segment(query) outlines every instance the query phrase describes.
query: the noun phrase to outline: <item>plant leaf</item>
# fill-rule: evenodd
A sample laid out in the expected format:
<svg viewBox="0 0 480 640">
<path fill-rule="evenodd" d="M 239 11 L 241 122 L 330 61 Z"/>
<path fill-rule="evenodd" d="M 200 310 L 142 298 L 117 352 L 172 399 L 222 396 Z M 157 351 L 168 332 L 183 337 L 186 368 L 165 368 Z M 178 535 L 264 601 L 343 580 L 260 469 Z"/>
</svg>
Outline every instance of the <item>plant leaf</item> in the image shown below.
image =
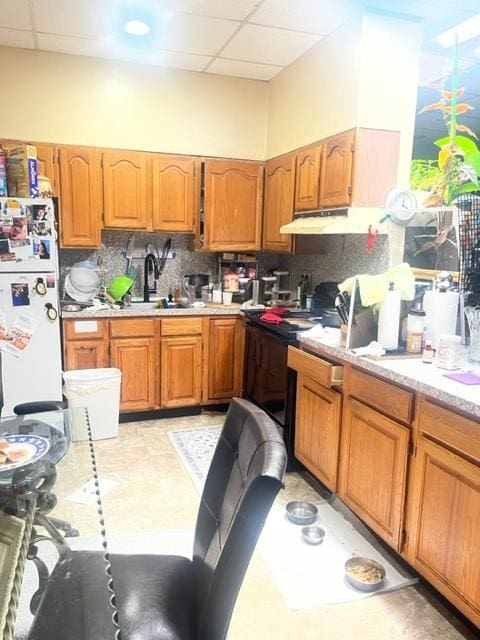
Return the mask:
<svg viewBox="0 0 480 640">
<path fill-rule="evenodd" d="M 457 124 L 456 128 L 458 132 L 459 131 L 462 131 L 468 134 L 478 140 L 478 137 L 475 132 L 471 130 L 468 126 L 461 124 Z"/>
<path fill-rule="evenodd" d="M 460 115 L 467 112 L 468 111 L 473 109 L 474 107 L 467 103 L 459 103 L 456 105 L 456 109 L 455 111 L 456 115 Z M 442 109 L 445 113 L 452 113 L 452 106 L 443 106 Z"/>
<path fill-rule="evenodd" d="M 465 156 L 465 163 L 471 166 L 475 171 L 478 177 L 479 174 L 480 176 L 480 151 L 477 150 L 476 152 L 467 153 Z"/>
<path fill-rule="evenodd" d="M 446 100 L 452 100 L 453 96 L 453 92 L 443 89 L 442 88 L 441 93 L 442 97 Z M 462 96 L 466 88 L 462 87 L 457 89 L 456 96 L 457 98 Z"/>
<path fill-rule="evenodd" d="M 474 183 L 466 183 L 454 189 L 452 193 L 452 198 L 454 199 L 462 194 L 477 191 L 480 189 L 479 185 Z"/>
<path fill-rule="evenodd" d="M 431 111 L 439 109 L 444 109 L 444 103 L 439 101 L 440 102 L 430 104 L 425 106 L 420 110 L 419 114 L 421 114 L 428 111 Z"/>
<path fill-rule="evenodd" d="M 475 142 L 464 136 L 455 136 L 453 141 L 460 149 L 466 153 L 471 152 L 475 152 L 479 150 Z M 442 148 L 450 144 L 450 137 L 445 137 L 435 141 L 434 144 L 439 147 Z M 457 129 L 459 129 L 464 125 L 457 125 Z"/>
<path fill-rule="evenodd" d="M 439 152 L 438 157 L 438 166 L 441 170 L 445 168 L 445 166 L 448 162 L 452 155 L 450 150 L 446 148 L 442 148 Z"/>
</svg>

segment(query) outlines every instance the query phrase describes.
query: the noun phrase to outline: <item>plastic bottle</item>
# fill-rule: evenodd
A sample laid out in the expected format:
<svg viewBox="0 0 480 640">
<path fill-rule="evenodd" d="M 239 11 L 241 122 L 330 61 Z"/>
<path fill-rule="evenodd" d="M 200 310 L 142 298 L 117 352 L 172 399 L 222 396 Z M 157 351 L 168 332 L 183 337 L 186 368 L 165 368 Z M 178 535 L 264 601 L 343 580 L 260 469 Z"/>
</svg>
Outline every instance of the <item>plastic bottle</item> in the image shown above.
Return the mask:
<svg viewBox="0 0 480 640">
<path fill-rule="evenodd" d="M 433 363 L 434 357 L 434 353 L 432 344 L 431 340 L 426 340 L 425 343 L 422 355 L 422 362 L 425 363 Z"/>
<path fill-rule="evenodd" d="M 394 283 L 390 281 L 388 290 L 380 307 L 378 322 L 378 329 L 377 340 L 385 350 L 394 350 L 398 349 L 399 328 L 400 319 L 401 297 L 400 290 L 396 289 Z"/>
</svg>

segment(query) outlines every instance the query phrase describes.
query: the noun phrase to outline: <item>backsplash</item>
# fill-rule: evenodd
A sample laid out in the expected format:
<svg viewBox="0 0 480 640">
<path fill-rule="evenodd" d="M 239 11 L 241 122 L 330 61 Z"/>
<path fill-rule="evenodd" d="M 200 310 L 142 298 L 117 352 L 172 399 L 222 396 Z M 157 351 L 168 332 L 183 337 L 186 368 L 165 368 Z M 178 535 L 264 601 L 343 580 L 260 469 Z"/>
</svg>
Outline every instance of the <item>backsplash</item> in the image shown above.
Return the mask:
<svg viewBox="0 0 480 640">
<path fill-rule="evenodd" d="M 324 236 L 320 241 L 318 255 L 291 255 L 262 253 L 258 255 L 258 269 L 260 277 L 276 267 L 290 271 L 290 289 L 295 292 L 301 273 L 309 274 L 313 286 L 324 280 L 340 281 L 349 276 L 359 273 L 378 273 L 388 269 L 388 244 L 385 236 L 380 236 L 373 252 L 369 254 L 364 249 L 365 240 L 364 236 Z M 158 282 L 158 295 L 165 296 L 179 284 L 186 273 L 209 273 L 213 278 L 217 278 L 217 253 L 194 252 L 189 249 L 191 236 L 187 234 L 171 234 L 135 232 L 135 258 L 133 262 L 138 268 L 133 295 L 143 296 L 143 267 L 146 244 L 151 243 L 154 247 L 158 246 L 160 253 L 167 238 L 172 237 L 172 251 L 176 257 L 167 259 L 164 271 Z M 100 264 L 103 268 L 104 280 L 107 285 L 114 277 L 124 274 L 126 269 L 125 250 L 132 231 L 102 231 L 102 246 L 99 250 L 77 249 L 60 249 L 60 268 L 62 288 L 62 295 L 64 278 L 73 264 L 83 260 L 91 260 Z"/>
</svg>

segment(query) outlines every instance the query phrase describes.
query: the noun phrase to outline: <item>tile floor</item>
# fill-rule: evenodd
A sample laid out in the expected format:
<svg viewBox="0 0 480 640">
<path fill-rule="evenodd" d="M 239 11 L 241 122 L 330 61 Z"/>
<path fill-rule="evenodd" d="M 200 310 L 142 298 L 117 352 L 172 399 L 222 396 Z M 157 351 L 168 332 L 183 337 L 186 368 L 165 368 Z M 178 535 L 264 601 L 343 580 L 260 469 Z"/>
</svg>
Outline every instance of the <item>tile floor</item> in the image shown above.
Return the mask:
<svg viewBox="0 0 480 640">
<path fill-rule="evenodd" d="M 288 609 L 276 588 L 260 555 L 255 552 L 238 598 L 229 633 L 229 640 L 391 640 L 449 640 L 474 639 L 474 635 L 421 584 L 388 594 L 381 594 L 352 603 L 319 607 L 293 612 Z M 220 424 L 224 416 L 213 413 L 204 413 L 194 417 L 135 422 L 120 425 L 119 437 L 114 440 L 98 441 L 95 447 L 100 476 L 116 480 L 119 484 L 103 498 L 108 535 L 167 529 L 188 529 L 194 526 L 199 498 L 192 482 L 177 456 L 167 434 L 167 430 Z M 288 474 L 285 488 L 278 499 L 283 502 L 293 499 L 315 499 L 314 490 L 297 474 Z"/>
</svg>

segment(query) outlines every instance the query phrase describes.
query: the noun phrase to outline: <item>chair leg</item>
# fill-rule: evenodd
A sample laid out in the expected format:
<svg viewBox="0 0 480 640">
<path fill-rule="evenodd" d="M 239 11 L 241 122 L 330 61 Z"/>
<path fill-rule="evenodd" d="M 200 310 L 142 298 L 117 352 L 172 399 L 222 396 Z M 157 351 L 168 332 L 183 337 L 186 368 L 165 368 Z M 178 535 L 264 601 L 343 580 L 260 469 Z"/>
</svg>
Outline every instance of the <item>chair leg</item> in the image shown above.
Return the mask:
<svg viewBox="0 0 480 640">
<path fill-rule="evenodd" d="M 74 528 L 69 522 L 64 520 L 49 516 L 46 517 L 54 527 L 64 532 L 64 535 L 66 538 L 71 537 L 79 537 L 80 533 L 78 529 Z"/>
</svg>

